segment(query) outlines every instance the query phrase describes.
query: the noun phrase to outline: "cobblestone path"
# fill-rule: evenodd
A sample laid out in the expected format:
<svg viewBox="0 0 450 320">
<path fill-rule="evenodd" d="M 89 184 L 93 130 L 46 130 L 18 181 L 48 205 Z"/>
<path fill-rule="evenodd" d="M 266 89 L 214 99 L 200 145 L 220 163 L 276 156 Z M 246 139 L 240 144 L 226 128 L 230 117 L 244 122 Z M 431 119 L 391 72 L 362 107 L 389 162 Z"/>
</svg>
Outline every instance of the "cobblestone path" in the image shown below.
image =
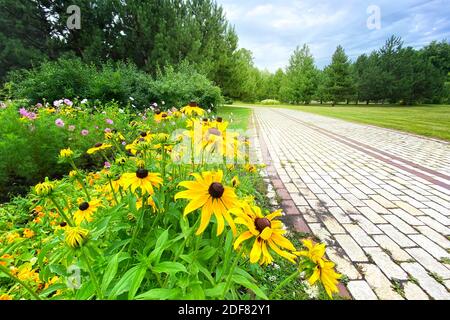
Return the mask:
<svg viewBox="0 0 450 320">
<path fill-rule="evenodd" d="M 253 118 L 260 156 L 268 165 L 268 174 L 285 210 L 286 216 L 295 226 L 298 231 L 309 232 L 328 244 L 328 257 L 337 264 L 338 271 L 348 276 L 347 289 L 354 299 L 450 299 L 450 144 L 444 142 L 372 126 L 362 125 L 293 110 L 255 107 Z"/>
</svg>

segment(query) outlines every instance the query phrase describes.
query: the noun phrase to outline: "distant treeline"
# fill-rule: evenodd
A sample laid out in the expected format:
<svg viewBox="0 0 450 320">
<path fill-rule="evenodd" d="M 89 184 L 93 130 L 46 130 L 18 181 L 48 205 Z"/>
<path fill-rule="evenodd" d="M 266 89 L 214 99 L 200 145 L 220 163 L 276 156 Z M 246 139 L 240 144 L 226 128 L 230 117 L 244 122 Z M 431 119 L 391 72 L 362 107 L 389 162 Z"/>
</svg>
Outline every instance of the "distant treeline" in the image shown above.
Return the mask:
<svg viewBox="0 0 450 320">
<path fill-rule="evenodd" d="M 0 83 L 13 80 L 11 71 L 22 69 L 38 68 L 44 62 L 75 57 L 88 65 L 94 64 L 100 68 L 110 62 L 126 62 L 154 78 L 168 67 L 191 66 L 182 70 L 194 70 L 219 87 L 226 98 L 248 101 L 260 101 L 266 99 L 276 99 L 287 103 L 333 102 L 384 102 L 409 104 L 418 103 L 448 103 L 450 98 L 450 45 L 448 41 L 434 42 L 419 50 L 403 46 L 401 39 L 392 36 L 380 50 L 359 57 L 353 63 L 346 55 L 343 48 L 339 46 L 333 56 L 331 64 L 321 71 L 315 66 L 314 59 L 306 45 L 295 50 L 285 70 L 280 69 L 273 74 L 254 67 L 252 53 L 248 50 L 238 48 L 238 36 L 226 19 L 222 7 L 212 0 L 144 0 L 134 1 L 112 0 L 0 0 Z M 81 15 L 81 29 L 69 29 L 67 22 L 71 15 L 67 10 L 71 5 L 78 5 Z"/>
<path fill-rule="evenodd" d="M 237 98 L 244 100 L 253 100 L 274 99 L 284 102 L 298 104 L 308 104 L 313 101 L 317 102 L 344 103 L 354 102 L 359 103 L 397 103 L 407 104 L 422 103 L 450 103 L 450 43 L 446 41 L 434 42 L 419 50 L 404 46 L 400 38 L 393 36 L 386 41 L 382 48 L 369 54 L 360 55 L 353 63 L 348 57 L 342 47 L 338 46 L 332 58 L 331 64 L 321 70 L 316 67 L 308 46 L 298 47 L 291 56 L 288 66 L 285 70 L 280 69 L 273 74 L 265 71 L 260 71 L 250 64 L 247 72 L 252 74 L 245 82 Z"/>
</svg>

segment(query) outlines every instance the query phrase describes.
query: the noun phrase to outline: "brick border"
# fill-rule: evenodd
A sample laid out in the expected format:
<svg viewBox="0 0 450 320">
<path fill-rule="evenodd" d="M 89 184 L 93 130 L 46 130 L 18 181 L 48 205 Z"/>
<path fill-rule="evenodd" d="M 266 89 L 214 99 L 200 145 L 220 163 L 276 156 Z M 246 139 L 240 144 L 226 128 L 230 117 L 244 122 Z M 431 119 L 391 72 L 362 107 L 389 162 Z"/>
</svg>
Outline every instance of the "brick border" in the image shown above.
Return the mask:
<svg viewBox="0 0 450 320">
<path fill-rule="evenodd" d="M 362 152 L 372 157 L 402 170 L 410 173 L 431 183 L 439 186 L 448 190 L 450 190 L 450 185 L 434 178 L 431 176 L 410 168 L 381 156 L 383 155 L 422 171 L 447 180 L 450 180 L 450 176 L 444 174 L 434 170 L 425 167 L 410 161 L 391 154 L 344 136 L 332 132 L 314 125 L 310 124 L 278 111 L 279 110 L 270 109 L 271 111 L 281 115 L 282 116 L 312 129 L 335 140 Z"/>
<path fill-rule="evenodd" d="M 253 111 L 249 126 L 256 129 L 257 137 L 258 139 L 263 160 L 266 165 L 266 170 L 269 178 L 276 192 L 281 198 L 281 207 L 288 217 L 286 224 L 291 226 L 298 232 L 314 235 L 301 213 L 298 209 L 283 182 L 280 178 L 275 168 L 264 138 L 262 136 L 260 127 L 258 121 L 255 121 L 255 116 Z M 352 297 L 345 285 L 340 281 L 337 286 L 341 297 L 347 299 L 352 299 Z"/>
</svg>

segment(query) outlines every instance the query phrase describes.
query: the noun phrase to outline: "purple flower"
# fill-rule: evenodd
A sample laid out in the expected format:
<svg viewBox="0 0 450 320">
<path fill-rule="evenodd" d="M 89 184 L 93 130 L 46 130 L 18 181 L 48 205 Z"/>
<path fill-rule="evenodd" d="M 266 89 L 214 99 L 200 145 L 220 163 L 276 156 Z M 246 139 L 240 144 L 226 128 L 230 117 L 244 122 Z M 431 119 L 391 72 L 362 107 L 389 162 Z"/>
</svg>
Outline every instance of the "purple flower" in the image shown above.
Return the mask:
<svg viewBox="0 0 450 320">
<path fill-rule="evenodd" d="M 64 99 L 64 103 L 68 106 L 72 106 L 73 104 L 73 102 L 72 101 L 68 99 Z"/>
<path fill-rule="evenodd" d="M 113 120 L 109 119 L 106 119 L 106 123 L 112 125 L 114 123 Z"/>
<path fill-rule="evenodd" d="M 36 113 L 32 112 L 31 111 L 28 115 L 28 118 L 31 120 L 35 120 L 37 117 Z"/>
<path fill-rule="evenodd" d="M 69 125 L 68 130 L 70 131 L 74 131 L 76 128 L 76 126 L 74 125 Z"/>
<path fill-rule="evenodd" d="M 81 135 L 84 136 L 88 135 L 89 133 L 89 131 L 85 129 L 84 128 L 81 132 Z"/>
<path fill-rule="evenodd" d="M 22 115 L 24 117 L 28 117 L 28 113 L 29 114 L 27 110 L 25 108 L 21 108 L 19 111 L 20 115 Z"/>
<path fill-rule="evenodd" d="M 37 103 L 36 106 L 37 108 L 41 108 L 44 106 L 40 103 Z"/>
<path fill-rule="evenodd" d="M 105 162 L 104 165 L 105 168 L 109 169 L 111 166 L 112 165 L 108 162 Z"/>
<path fill-rule="evenodd" d="M 122 144 L 124 146 L 128 145 L 127 144 L 126 141 L 123 141 Z"/>
<path fill-rule="evenodd" d="M 55 120 L 55 124 L 59 127 L 64 127 L 65 124 L 64 123 L 62 119 L 59 118 Z"/>
<path fill-rule="evenodd" d="M 110 133 L 113 131 L 109 128 L 107 128 L 103 131 L 106 133 Z"/>
</svg>

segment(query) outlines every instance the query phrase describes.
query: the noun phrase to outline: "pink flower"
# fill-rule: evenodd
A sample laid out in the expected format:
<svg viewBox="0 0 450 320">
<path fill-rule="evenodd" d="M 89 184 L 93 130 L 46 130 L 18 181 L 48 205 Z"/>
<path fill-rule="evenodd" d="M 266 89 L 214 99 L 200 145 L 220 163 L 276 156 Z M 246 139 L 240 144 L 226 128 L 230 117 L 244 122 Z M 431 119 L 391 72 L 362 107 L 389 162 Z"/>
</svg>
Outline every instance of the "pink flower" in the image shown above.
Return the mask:
<svg viewBox="0 0 450 320">
<path fill-rule="evenodd" d="M 73 104 L 73 102 L 72 101 L 68 99 L 64 99 L 64 103 L 68 106 L 72 106 Z"/>
<path fill-rule="evenodd" d="M 88 135 L 89 133 L 89 131 L 85 129 L 84 128 L 81 132 L 81 135 L 84 136 Z"/>
<path fill-rule="evenodd" d="M 70 131 L 74 131 L 76 128 L 76 126 L 74 125 L 69 125 L 68 130 Z"/>
<path fill-rule="evenodd" d="M 37 117 L 36 113 L 32 112 L 31 111 L 28 115 L 28 118 L 31 120 L 35 120 Z"/>
<path fill-rule="evenodd" d="M 64 123 L 62 119 L 59 118 L 55 120 L 55 124 L 59 127 L 64 127 L 65 124 Z"/>
<path fill-rule="evenodd" d="M 111 166 L 112 165 L 108 162 L 105 162 L 104 165 L 105 168 L 109 169 Z"/>
<path fill-rule="evenodd" d="M 103 131 L 106 133 L 110 133 L 113 131 L 109 128 L 107 128 Z"/>
<path fill-rule="evenodd" d="M 114 123 L 113 120 L 109 119 L 106 119 L 106 123 L 112 125 Z"/>
<path fill-rule="evenodd" d="M 28 113 L 29 114 L 27 110 L 25 108 L 21 108 L 19 111 L 20 115 L 22 115 L 24 117 L 28 117 Z"/>
<path fill-rule="evenodd" d="M 53 104 L 55 107 L 59 107 L 63 102 L 63 100 L 57 100 L 53 102 Z"/>
<path fill-rule="evenodd" d="M 44 106 L 40 103 L 37 103 L 36 106 L 37 108 L 41 108 Z"/>
</svg>

